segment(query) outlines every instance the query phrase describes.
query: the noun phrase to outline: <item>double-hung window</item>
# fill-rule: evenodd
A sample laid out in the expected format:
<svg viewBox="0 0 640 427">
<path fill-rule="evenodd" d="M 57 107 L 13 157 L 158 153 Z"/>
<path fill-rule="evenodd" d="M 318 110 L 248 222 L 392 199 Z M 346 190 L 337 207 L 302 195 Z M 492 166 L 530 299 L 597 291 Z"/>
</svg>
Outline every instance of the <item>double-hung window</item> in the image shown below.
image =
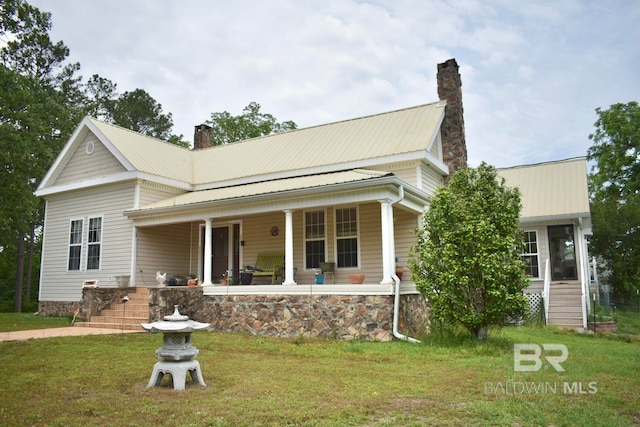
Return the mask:
<svg viewBox="0 0 640 427">
<path fill-rule="evenodd" d="M 78 219 L 76 220 L 71 220 L 70 225 L 68 260 L 68 271 L 79 271 L 81 267 L 82 242 L 83 228 L 83 219 Z"/>
<path fill-rule="evenodd" d="M 537 231 L 524 231 L 524 246 L 522 256 L 522 258 L 525 263 L 525 270 L 527 275 L 533 278 L 540 278 L 539 269 L 539 257 L 538 252 Z"/>
<path fill-rule="evenodd" d="M 319 268 L 320 262 L 325 262 L 326 242 L 325 210 L 320 210 L 318 211 L 309 211 L 305 212 L 305 226 L 305 269 Z"/>
<path fill-rule="evenodd" d="M 88 239 L 87 248 L 87 270 L 99 270 L 100 266 L 102 234 L 102 217 L 93 217 L 89 219 Z"/>
<path fill-rule="evenodd" d="M 358 267 L 359 263 L 358 234 L 358 229 L 357 208 L 353 207 L 349 208 L 340 208 L 335 210 L 336 226 L 336 236 L 337 266 L 339 268 Z"/>
</svg>

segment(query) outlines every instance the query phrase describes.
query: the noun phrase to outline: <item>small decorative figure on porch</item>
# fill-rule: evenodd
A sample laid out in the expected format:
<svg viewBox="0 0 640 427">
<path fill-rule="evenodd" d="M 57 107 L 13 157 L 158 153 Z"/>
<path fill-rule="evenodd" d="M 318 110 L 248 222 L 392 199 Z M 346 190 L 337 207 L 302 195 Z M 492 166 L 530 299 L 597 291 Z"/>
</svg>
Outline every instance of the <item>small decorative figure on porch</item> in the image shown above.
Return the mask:
<svg viewBox="0 0 640 427">
<path fill-rule="evenodd" d="M 166 272 L 162 274 L 160 271 L 157 271 L 156 274 L 156 281 L 158 282 L 159 286 L 165 286 L 166 276 Z"/>
</svg>

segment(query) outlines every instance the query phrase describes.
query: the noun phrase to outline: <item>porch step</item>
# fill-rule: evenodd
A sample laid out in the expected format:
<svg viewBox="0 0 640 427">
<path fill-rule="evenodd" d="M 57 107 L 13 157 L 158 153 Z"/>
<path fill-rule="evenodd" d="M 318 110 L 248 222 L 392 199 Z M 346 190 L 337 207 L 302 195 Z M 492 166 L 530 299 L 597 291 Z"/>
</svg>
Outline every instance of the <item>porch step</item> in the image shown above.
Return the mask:
<svg viewBox="0 0 640 427">
<path fill-rule="evenodd" d="M 549 305 L 548 324 L 565 328 L 579 329 L 583 328 L 582 310 L 582 292 L 580 282 L 572 282 L 570 283 L 551 284 L 549 291 Z"/>
<path fill-rule="evenodd" d="M 78 322 L 73 325 L 79 327 L 98 328 L 104 328 L 128 330 L 138 330 L 142 331 L 141 323 L 145 323 L 149 322 L 149 303 L 150 297 L 148 288 L 139 287 L 127 295 L 129 299 L 125 301 L 120 300 L 112 302 L 108 308 L 103 309 L 99 315 L 92 316 L 89 322 Z"/>
</svg>

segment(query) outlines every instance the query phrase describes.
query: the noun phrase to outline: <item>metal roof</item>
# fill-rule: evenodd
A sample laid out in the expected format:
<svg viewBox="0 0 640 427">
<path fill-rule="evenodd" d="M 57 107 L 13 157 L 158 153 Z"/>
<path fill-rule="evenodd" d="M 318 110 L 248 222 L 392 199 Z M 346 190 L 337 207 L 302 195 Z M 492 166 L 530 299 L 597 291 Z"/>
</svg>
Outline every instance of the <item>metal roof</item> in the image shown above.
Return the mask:
<svg viewBox="0 0 640 427">
<path fill-rule="evenodd" d="M 590 213 L 587 180 L 587 172 L 586 157 L 529 165 L 497 169 L 498 175 L 504 178 L 507 185 L 511 187 L 519 187 L 523 209 L 521 215 L 521 219 L 545 218 L 561 216 L 566 217 L 589 217 Z"/>
<path fill-rule="evenodd" d="M 361 162 L 385 157 L 410 153 L 424 153 L 435 139 L 444 115 L 445 101 L 350 120 L 291 131 L 200 150 L 190 150 L 160 141 L 117 126 L 92 119 L 88 119 L 136 170 L 189 183 L 201 187 L 210 184 L 221 186 L 227 185 L 231 182 L 242 183 L 259 180 L 262 175 L 268 179 L 369 166 Z"/>
<path fill-rule="evenodd" d="M 111 143 L 124 158 L 135 170 L 188 183 L 192 183 L 193 175 L 193 153 L 188 149 L 153 138 L 115 125 L 110 124 L 88 117 L 89 122 Z"/>
<path fill-rule="evenodd" d="M 190 192 L 163 200 L 155 203 L 143 206 L 137 209 L 128 210 L 127 213 L 154 211 L 177 207 L 188 207 L 208 203 L 245 197 L 270 194 L 280 192 L 318 187 L 337 184 L 354 182 L 374 179 L 392 175 L 392 173 L 368 170 L 349 170 L 340 172 L 305 176 L 260 182 L 228 187 Z"/>
<path fill-rule="evenodd" d="M 394 155 L 424 151 L 435 138 L 444 115 L 445 101 L 339 122 L 281 133 L 202 150 L 193 151 L 194 161 L 194 184 L 221 182 L 248 177 L 274 174 L 290 171 L 298 171 L 385 157 Z"/>
</svg>

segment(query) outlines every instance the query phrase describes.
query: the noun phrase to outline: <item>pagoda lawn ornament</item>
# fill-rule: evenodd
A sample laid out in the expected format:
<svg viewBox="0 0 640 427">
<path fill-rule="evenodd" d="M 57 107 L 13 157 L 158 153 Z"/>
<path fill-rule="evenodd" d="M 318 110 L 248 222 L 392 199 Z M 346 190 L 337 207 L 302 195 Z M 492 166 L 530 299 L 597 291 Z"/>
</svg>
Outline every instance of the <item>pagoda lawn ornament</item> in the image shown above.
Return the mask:
<svg viewBox="0 0 640 427">
<path fill-rule="evenodd" d="M 201 371 L 199 362 L 195 358 L 200 351 L 191 345 L 191 333 L 198 330 L 207 329 L 211 323 L 202 323 L 190 320 L 188 316 L 179 314 L 178 305 L 174 305 L 174 314 L 164 317 L 165 321 L 158 321 L 148 324 L 140 324 L 143 328 L 152 332 L 163 332 L 163 346 L 155 351 L 159 359 L 155 365 L 149 383 L 147 387 L 160 386 L 164 375 L 171 374 L 174 390 L 184 390 L 188 371 L 193 382 L 202 386 L 206 386 Z"/>
</svg>

